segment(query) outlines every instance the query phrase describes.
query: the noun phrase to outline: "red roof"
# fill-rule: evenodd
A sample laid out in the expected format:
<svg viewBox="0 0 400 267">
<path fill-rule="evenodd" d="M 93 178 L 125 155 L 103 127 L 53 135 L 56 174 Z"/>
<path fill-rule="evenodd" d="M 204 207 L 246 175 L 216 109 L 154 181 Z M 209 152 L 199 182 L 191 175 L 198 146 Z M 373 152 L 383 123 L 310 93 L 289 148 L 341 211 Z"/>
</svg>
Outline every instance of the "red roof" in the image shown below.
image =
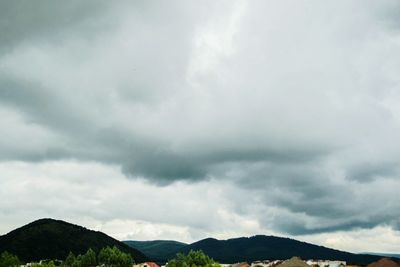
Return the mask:
<svg viewBox="0 0 400 267">
<path fill-rule="evenodd" d="M 146 265 L 149 267 L 159 267 L 159 265 L 158 265 L 154 262 L 145 262 L 145 266 Z"/>
</svg>

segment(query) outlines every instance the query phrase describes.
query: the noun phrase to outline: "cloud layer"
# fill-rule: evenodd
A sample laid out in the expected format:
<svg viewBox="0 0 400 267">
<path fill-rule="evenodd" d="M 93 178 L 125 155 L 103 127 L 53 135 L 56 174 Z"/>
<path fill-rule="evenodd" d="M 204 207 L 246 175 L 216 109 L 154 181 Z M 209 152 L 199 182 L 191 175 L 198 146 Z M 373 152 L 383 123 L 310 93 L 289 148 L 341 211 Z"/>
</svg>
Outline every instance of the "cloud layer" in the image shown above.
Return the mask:
<svg viewBox="0 0 400 267">
<path fill-rule="evenodd" d="M 117 222 L 135 221 L 134 227 L 145 229 L 144 222 L 152 229 L 164 226 L 188 240 L 224 232 L 224 236 L 265 232 L 302 236 L 322 236 L 346 231 L 352 233 L 366 229 L 386 229 L 396 236 L 400 228 L 400 206 L 396 192 L 400 184 L 399 172 L 400 68 L 399 2 L 389 1 L 337 1 L 323 4 L 316 1 L 214 1 L 191 3 L 185 1 L 147 2 L 70 1 L 56 6 L 51 2 L 33 3 L 21 0 L 0 4 L 0 27 L 4 33 L 0 38 L 0 149 L 2 193 L 24 191 L 21 201 L 10 201 L 0 207 L 0 212 L 12 218 L 34 218 L 20 213 L 25 205 L 32 205 L 32 214 L 57 215 L 55 204 L 64 207 L 68 216 L 112 224 Z M 43 175 L 49 186 L 49 205 L 34 196 L 34 188 L 23 186 Z M 62 197 L 52 192 L 66 183 L 70 189 L 76 183 L 74 194 Z M 84 201 L 87 205 L 78 206 L 86 197 L 91 184 L 102 200 Z M 81 173 L 76 180 L 69 170 L 70 164 Z M 154 202 L 142 200 L 153 194 L 161 196 L 151 198 Z M 108 204 L 102 196 L 108 194 L 112 200 Z M 129 232 L 114 234 L 123 237 L 130 236 Z M 206 198 L 194 189 L 209 193 Z M 183 213 L 174 212 L 176 204 Z M 97 188 L 102 182 L 107 190 Z M 131 193 L 135 201 L 128 200 Z M 153 215 L 145 215 L 151 209 Z"/>
</svg>

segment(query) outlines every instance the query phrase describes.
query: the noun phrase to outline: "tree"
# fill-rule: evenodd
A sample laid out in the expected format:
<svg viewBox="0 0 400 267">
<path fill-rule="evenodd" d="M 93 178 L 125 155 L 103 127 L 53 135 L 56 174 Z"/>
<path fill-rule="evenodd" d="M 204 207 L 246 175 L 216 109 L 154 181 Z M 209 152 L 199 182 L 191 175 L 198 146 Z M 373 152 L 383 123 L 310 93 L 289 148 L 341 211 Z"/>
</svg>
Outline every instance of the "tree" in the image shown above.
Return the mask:
<svg viewBox="0 0 400 267">
<path fill-rule="evenodd" d="M 99 263 L 111 267 L 129 267 L 133 264 L 133 260 L 130 254 L 122 252 L 118 248 L 114 246 L 113 248 L 108 247 L 104 248 L 99 252 L 98 259 Z"/>
<path fill-rule="evenodd" d="M 73 267 L 82 267 L 82 255 L 79 254 L 76 258 L 72 266 Z"/>
<path fill-rule="evenodd" d="M 0 267 L 9 267 L 20 266 L 20 261 L 17 256 L 13 255 L 14 254 L 9 253 L 6 251 L 4 251 L 0 256 Z"/>
<path fill-rule="evenodd" d="M 41 263 L 34 263 L 30 266 L 33 267 L 56 267 L 55 263 L 51 260 L 48 261 L 48 260 L 44 261 L 41 261 Z"/>
<path fill-rule="evenodd" d="M 176 257 L 168 262 L 166 266 L 167 267 L 220 267 L 219 263 L 216 262 L 202 251 L 201 250 L 195 251 L 191 250 L 187 255 L 181 254 L 183 253 L 178 253 Z"/>
<path fill-rule="evenodd" d="M 71 251 L 65 260 L 63 264 L 64 267 L 92 267 L 97 265 L 96 254 L 90 247 L 84 255 L 79 255 L 76 257 Z"/>
<path fill-rule="evenodd" d="M 81 267 L 89 267 L 96 266 L 96 254 L 90 247 L 87 252 L 81 257 Z"/>
<path fill-rule="evenodd" d="M 76 260 L 75 256 L 71 251 L 65 260 L 63 265 L 67 267 L 72 267 L 73 265 Z"/>
<path fill-rule="evenodd" d="M 42 267 L 56 267 L 53 261 L 52 260 L 46 263 L 44 263 L 43 262 Z"/>
</svg>

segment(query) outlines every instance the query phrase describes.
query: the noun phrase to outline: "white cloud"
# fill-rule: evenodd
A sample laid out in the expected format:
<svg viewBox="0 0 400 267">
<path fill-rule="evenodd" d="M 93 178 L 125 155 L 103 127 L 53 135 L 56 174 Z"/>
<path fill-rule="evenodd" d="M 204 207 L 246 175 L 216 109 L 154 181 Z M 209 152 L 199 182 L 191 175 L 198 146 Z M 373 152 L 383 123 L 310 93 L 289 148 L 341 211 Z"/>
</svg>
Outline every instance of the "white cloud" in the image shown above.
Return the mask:
<svg viewBox="0 0 400 267">
<path fill-rule="evenodd" d="M 4 216 L 1 232 L 4 233 L 13 229 L 16 221 L 25 222 L 43 217 L 55 217 L 103 231 L 117 238 L 149 239 L 173 237 L 185 241 L 192 241 L 203 236 L 226 228 L 235 229 L 235 233 L 244 232 L 248 233 L 257 228 L 257 224 L 254 220 L 242 217 L 230 210 L 228 192 L 236 190 L 229 185 L 214 181 L 190 184 L 178 183 L 169 186 L 161 187 L 149 184 L 142 180 L 127 180 L 116 167 L 108 166 L 97 163 L 81 163 L 74 161 L 58 161 L 38 163 L 6 162 L 0 164 L 0 170 L 2 177 L 0 183 L 1 193 L 4 200 L 0 205 L 0 211 Z M 224 194 L 220 193 L 225 190 Z"/>
<path fill-rule="evenodd" d="M 398 231 L 395 231 L 389 227 L 384 226 L 381 226 L 370 229 L 363 229 L 352 231 L 330 233 L 326 233 L 318 235 L 304 236 L 298 238 L 319 244 L 336 249 L 357 253 L 370 252 L 375 252 L 398 253 L 398 245 L 400 241 L 400 236 Z"/>
<path fill-rule="evenodd" d="M 16 29 L 6 33 L 0 48 L 0 168 L 0 181 L 6 201 L 0 204 L 0 213 L 7 217 L 2 231 L 40 217 L 55 216 L 92 227 L 102 227 L 117 237 L 147 238 L 177 236 L 187 241 L 212 235 L 222 237 L 255 233 L 310 234 L 309 239 L 326 237 L 332 245 L 347 247 L 352 240 L 342 239 L 340 230 L 346 233 L 390 231 L 383 235 L 396 235 L 400 224 L 395 188 L 399 186 L 399 111 L 397 106 L 399 82 L 399 22 L 394 10 L 400 10 L 397 1 L 339 1 L 327 3 L 304 1 L 243 1 L 188 3 L 184 1 L 108 4 L 79 3 L 69 2 L 61 10 L 51 6 L 57 16 L 40 6 L 29 6 L 29 17 L 12 16 L 16 9 L 9 3 L 7 18 Z M 33 22 L 36 17 L 44 17 L 45 24 Z M 58 20 L 73 14 L 74 20 Z"/>
</svg>

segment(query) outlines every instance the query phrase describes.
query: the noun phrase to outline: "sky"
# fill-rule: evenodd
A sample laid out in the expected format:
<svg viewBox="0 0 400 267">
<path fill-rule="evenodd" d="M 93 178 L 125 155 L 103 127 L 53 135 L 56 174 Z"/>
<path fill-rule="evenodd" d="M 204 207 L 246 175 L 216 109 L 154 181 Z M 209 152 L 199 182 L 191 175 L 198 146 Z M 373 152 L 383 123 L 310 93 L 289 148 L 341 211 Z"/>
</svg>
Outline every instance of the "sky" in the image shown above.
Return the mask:
<svg viewBox="0 0 400 267">
<path fill-rule="evenodd" d="M 39 218 L 56 218 L 104 232 L 120 240 L 142 240 L 169 239 L 191 242 L 210 237 L 222 239 L 259 234 L 283 236 L 353 252 L 400 252 L 400 2 L 396 0 L 363 0 L 195 1 L 77 1 L 0 1 L 0 235 Z"/>
</svg>

